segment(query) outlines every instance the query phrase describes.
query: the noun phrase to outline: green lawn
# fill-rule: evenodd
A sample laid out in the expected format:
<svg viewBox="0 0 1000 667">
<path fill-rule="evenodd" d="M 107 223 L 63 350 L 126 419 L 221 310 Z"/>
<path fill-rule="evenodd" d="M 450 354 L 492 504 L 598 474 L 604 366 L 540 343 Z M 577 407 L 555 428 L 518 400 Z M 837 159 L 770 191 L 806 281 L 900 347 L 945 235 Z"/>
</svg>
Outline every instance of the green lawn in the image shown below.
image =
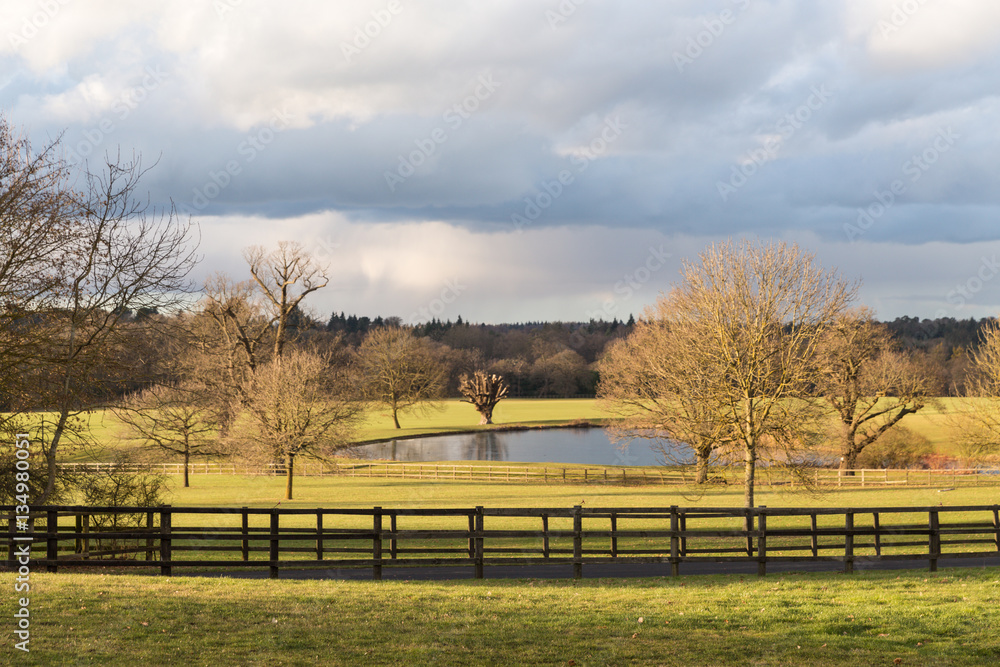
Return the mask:
<svg viewBox="0 0 1000 667">
<path fill-rule="evenodd" d="M 190 488 L 183 488 L 178 477 L 171 477 L 171 494 L 167 500 L 172 505 L 199 506 L 271 507 L 280 501 L 282 507 L 475 507 L 571 507 L 581 503 L 588 507 L 633 506 L 647 507 L 688 506 L 740 507 L 744 503 L 742 486 L 698 488 L 670 485 L 624 486 L 596 484 L 478 483 L 403 479 L 297 476 L 295 480 L 295 500 L 283 500 L 285 481 L 281 476 L 192 475 Z M 777 507 L 912 506 L 997 504 L 1000 491 L 996 485 L 950 489 L 945 479 L 940 487 L 918 488 L 877 488 L 850 490 L 831 489 L 818 493 L 759 486 L 755 495 L 759 505 Z"/>
<path fill-rule="evenodd" d="M 1000 662 L 1000 578 L 994 570 L 958 569 L 939 572 L 771 575 L 767 577 L 711 576 L 625 580 L 541 581 L 360 582 L 210 579 L 31 573 L 31 653 L 9 658 L 11 664 L 38 665 L 488 665 L 986 665 Z M 0 630 L 6 656 L 15 653 L 11 621 Z M 4 574 L 0 585 L 10 591 L 12 575 Z"/>
</svg>

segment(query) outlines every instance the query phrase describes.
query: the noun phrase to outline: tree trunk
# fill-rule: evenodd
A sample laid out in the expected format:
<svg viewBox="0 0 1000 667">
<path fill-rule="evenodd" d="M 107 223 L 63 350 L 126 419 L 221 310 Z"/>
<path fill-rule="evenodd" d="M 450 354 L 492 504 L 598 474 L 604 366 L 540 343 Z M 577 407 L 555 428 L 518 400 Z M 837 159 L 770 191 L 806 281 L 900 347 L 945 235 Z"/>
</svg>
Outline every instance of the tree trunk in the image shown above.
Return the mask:
<svg viewBox="0 0 1000 667">
<path fill-rule="evenodd" d="M 392 415 L 395 429 L 400 429 L 401 427 L 398 418 L 397 413 L 397 409 L 394 407 L 392 410 Z"/>
<path fill-rule="evenodd" d="M 285 499 L 289 500 L 293 499 L 293 481 L 294 459 L 294 455 L 289 455 L 287 460 L 286 471 L 286 492 Z"/>
<path fill-rule="evenodd" d="M 707 482 L 709 465 L 708 457 L 699 454 L 697 458 L 695 484 L 703 484 Z"/>
<path fill-rule="evenodd" d="M 46 487 L 43 494 L 34 502 L 39 505 L 44 505 L 54 492 L 56 473 L 56 455 L 58 446 L 67 423 L 69 409 L 64 407 L 60 412 L 59 417 L 52 435 L 48 448 L 43 450 L 46 461 L 47 471 L 47 476 Z M 40 435 L 41 444 L 44 448 L 44 430 Z"/>
<path fill-rule="evenodd" d="M 184 482 L 183 486 L 186 488 L 189 487 L 189 466 L 190 452 L 185 448 L 184 457 Z"/>
<path fill-rule="evenodd" d="M 492 420 L 492 416 L 493 408 L 485 406 L 480 409 L 481 415 L 481 420 L 478 425 L 489 425 L 493 424 Z"/>
<path fill-rule="evenodd" d="M 839 468 L 845 476 L 854 476 L 854 469 L 856 469 L 858 452 L 851 448 L 844 451 L 843 450 Z"/>
<path fill-rule="evenodd" d="M 745 453 L 745 508 L 754 508 L 754 494 L 755 472 L 756 457 L 754 451 L 748 448 Z"/>
</svg>

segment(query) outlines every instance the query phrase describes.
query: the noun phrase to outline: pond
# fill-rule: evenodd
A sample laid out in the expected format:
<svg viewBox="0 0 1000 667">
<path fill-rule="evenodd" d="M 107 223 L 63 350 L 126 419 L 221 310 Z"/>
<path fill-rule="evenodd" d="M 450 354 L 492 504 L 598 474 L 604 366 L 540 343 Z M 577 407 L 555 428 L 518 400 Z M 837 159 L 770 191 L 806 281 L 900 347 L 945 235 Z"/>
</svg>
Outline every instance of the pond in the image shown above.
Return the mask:
<svg viewBox="0 0 1000 667">
<path fill-rule="evenodd" d="M 603 428 L 561 428 L 508 431 L 484 431 L 473 433 L 393 440 L 354 448 L 352 455 L 362 458 L 411 462 L 476 460 L 483 461 L 561 463 L 646 466 L 663 464 L 662 455 L 645 439 L 631 440 L 624 449 L 612 441 Z"/>
</svg>

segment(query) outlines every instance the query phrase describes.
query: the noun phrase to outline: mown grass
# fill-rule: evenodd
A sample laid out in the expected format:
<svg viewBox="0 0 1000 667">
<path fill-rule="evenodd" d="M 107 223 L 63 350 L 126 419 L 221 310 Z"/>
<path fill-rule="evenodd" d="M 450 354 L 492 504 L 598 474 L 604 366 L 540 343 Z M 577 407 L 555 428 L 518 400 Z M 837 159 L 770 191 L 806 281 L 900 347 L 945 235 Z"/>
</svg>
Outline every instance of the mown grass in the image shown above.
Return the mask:
<svg viewBox="0 0 1000 667">
<path fill-rule="evenodd" d="M 507 399 L 498 404 L 494 416 L 495 426 L 480 426 L 478 413 L 468 404 L 454 398 L 400 414 L 402 429 L 394 429 L 389 411 L 383 408 L 373 408 L 366 416 L 357 433 L 358 443 L 439 434 L 467 432 L 495 428 L 526 427 L 533 428 L 568 425 L 576 423 L 607 424 L 613 419 L 598 400 L 592 399 L 527 399 Z M 962 399 L 940 398 L 914 415 L 908 415 L 900 424 L 928 438 L 937 452 L 947 455 L 959 454 L 951 423 L 955 415 L 962 410 Z M 90 432 L 97 446 L 85 449 L 65 449 L 62 459 L 68 462 L 91 460 L 105 453 L 106 448 L 119 446 L 134 447 L 140 443 L 129 439 L 128 435 L 110 412 L 97 411 L 87 417 Z M 36 419 L 42 419 L 42 413 L 36 413 Z"/>
<path fill-rule="evenodd" d="M 425 665 L 852 665 L 987 665 L 1000 661 L 1000 577 L 995 570 L 957 569 L 937 574 L 881 572 L 770 575 L 762 578 L 729 575 L 623 580 L 393 582 L 287 581 L 32 573 L 30 652 L 8 660 L 25 665 L 218 665 Z M 13 623 L 0 629 L 5 655 L 13 654 Z M 9 590 L 12 576 L 4 574 L 2 587 Z"/>
</svg>

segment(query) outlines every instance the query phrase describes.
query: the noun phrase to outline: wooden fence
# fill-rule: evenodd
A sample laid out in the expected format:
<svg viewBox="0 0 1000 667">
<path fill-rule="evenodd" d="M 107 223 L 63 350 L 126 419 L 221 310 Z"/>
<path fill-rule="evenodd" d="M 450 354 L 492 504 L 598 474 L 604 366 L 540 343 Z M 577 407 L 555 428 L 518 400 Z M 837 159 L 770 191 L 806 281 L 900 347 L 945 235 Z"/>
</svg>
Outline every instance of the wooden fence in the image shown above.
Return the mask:
<svg viewBox="0 0 1000 667">
<path fill-rule="evenodd" d="M 845 572 L 852 572 L 856 563 L 879 561 L 926 561 L 933 572 L 941 558 L 980 558 L 1000 556 L 1000 505 L 985 506 L 792 509 L 788 508 L 568 508 L 358 509 L 310 509 L 187 507 L 127 508 L 68 506 L 31 507 L 29 526 L 16 524 L 13 506 L 0 507 L 8 524 L 1 534 L 7 550 L 7 567 L 15 570 L 24 563 L 24 545 L 30 545 L 30 565 L 56 572 L 61 567 L 133 566 L 155 568 L 168 577 L 176 570 L 249 568 L 268 569 L 274 579 L 282 569 L 369 567 L 375 580 L 386 566 L 470 566 L 479 579 L 488 565 L 568 564 L 578 579 L 587 564 L 635 562 L 664 564 L 663 574 L 678 575 L 683 564 L 703 561 L 757 564 L 758 574 L 765 575 L 769 563 L 806 561 L 842 563 Z"/>
<path fill-rule="evenodd" d="M 482 482 L 512 482 L 638 485 L 681 485 L 693 483 L 693 470 L 673 467 L 545 466 L 383 462 L 296 462 L 295 474 L 306 476 L 378 477 L 423 480 L 458 480 Z M 757 484 L 765 486 L 795 486 L 809 483 L 818 486 L 849 488 L 909 486 L 959 486 L 1000 484 L 1000 470 L 996 469 L 863 469 L 844 471 L 837 469 L 816 468 L 806 471 L 803 477 L 797 477 L 783 470 L 758 468 Z M 189 469 L 191 475 L 240 474 L 284 475 L 284 467 L 275 464 L 251 468 L 232 463 L 200 462 L 190 464 Z M 130 471 L 141 470 L 178 475 L 183 473 L 183 463 L 130 464 L 126 469 Z M 738 484 L 742 482 L 742 469 L 714 468 L 711 477 L 718 483 Z M 59 468 L 69 472 L 94 472 L 112 469 L 113 463 L 62 463 Z"/>
</svg>

